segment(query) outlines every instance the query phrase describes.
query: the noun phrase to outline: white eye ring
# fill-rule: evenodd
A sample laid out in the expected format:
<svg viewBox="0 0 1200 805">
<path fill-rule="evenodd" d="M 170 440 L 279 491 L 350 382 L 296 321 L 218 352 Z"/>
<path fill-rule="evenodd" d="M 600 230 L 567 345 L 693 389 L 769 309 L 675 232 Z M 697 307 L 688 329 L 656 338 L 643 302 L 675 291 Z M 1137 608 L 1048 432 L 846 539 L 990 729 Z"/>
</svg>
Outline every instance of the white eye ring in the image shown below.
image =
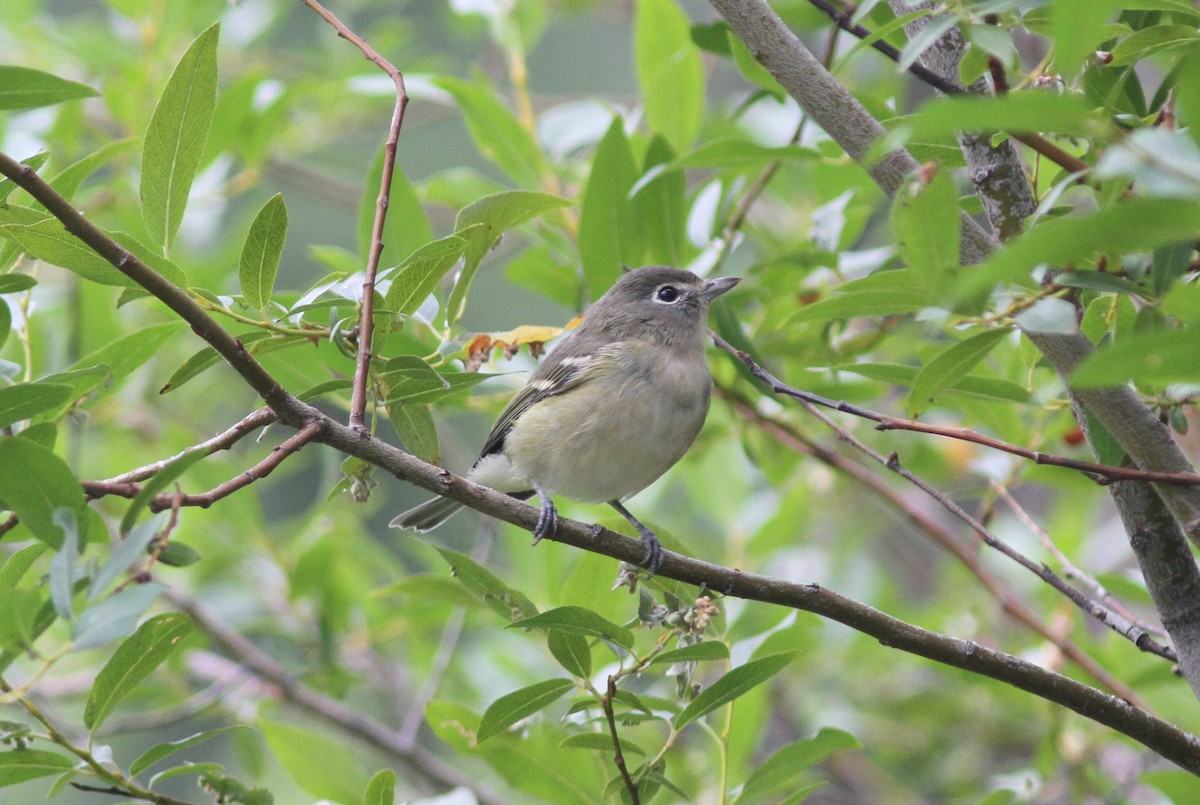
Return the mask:
<svg viewBox="0 0 1200 805">
<path fill-rule="evenodd" d="M 675 285 L 669 284 L 664 284 L 656 289 L 652 297 L 653 301 L 660 304 L 676 304 L 683 296 Z"/>
</svg>

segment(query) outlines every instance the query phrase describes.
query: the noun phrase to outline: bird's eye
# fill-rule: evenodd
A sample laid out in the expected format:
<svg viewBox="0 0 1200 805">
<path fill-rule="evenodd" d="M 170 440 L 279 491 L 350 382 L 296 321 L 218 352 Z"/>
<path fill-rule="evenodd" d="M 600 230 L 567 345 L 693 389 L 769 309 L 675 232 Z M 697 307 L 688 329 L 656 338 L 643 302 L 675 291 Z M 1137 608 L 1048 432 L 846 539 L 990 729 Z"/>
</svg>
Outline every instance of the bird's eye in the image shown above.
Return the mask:
<svg viewBox="0 0 1200 805">
<path fill-rule="evenodd" d="M 664 285 L 657 289 L 655 293 L 655 300 L 662 303 L 669 304 L 676 302 L 679 298 L 680 294 L 677 288 L 671 285 Z"/>
</svg>

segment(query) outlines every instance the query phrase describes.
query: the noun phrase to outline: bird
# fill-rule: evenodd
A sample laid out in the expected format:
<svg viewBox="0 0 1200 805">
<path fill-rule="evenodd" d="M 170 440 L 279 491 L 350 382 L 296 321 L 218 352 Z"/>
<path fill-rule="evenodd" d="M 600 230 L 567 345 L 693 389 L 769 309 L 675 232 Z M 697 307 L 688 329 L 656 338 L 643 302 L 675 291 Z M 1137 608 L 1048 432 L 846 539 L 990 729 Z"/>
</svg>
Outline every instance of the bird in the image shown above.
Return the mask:
<svg viewBox="0 0 1200 805">
<path fill-rule="evenodd" d="M 712 301 L 738 284 L 740 277 L 703 279 L 688 271 L 662 265 L 631 269 L 585 311 L 581 324 L 554 347 L 499 416 L 467 478 L 524 500 L 537 496 L 540 508 L 533 544 L 556 532 L 558 514 L 551 495 L 559 495 L 584 503 L 608 503 L 636 529 L 645 550 L 642 565 L 655 574 L 664 560 L 662 546 L 655 534 L 622 504 L 657 480 L 687 452 L 701 429 L 709 409 L 712 381 L 706 357 L 708 312 Z M 390 521 L 390 527 L 429 531 L 441 524 L 464 505 L 440 496 L 404 512 Z"/>
</svg>

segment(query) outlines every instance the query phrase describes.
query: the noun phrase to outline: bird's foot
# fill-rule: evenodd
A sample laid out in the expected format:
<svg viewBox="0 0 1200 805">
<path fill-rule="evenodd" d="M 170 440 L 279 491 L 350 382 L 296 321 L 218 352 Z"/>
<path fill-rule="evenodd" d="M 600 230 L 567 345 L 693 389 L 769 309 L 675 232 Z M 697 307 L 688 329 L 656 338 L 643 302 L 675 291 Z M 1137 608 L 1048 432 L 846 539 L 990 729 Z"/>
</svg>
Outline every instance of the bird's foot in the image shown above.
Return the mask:
<svg viewBox="0 0 1200 805">
<path fill-rule="evenodd" d="M 664 549 L 654 533 L 650 529 L 643 527 L 639 529 L 640 539 L 643 545 L 645 553 L 641 564 L 648 572 L 648 578 L 654 576 L 661 567 L 664 561 Z"/>
<path fill-rule="evenodd" d="M 552 500 L 539 490 L 540 505 L 539 516 L 533 532 L 533 546 L 546 537 L 553 537 L 557 532 L 558 515 Z"/>
</svg>

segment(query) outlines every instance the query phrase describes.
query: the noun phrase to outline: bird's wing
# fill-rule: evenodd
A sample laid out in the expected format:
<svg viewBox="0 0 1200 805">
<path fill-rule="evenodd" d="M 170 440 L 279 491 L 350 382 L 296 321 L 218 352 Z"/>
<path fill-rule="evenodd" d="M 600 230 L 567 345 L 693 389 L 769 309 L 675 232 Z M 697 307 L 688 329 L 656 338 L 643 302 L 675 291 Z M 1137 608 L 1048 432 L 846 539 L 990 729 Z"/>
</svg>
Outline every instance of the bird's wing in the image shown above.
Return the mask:
<svg viewBox="0 0 1200 805">
<path fill-rule="evenodd" d="M 570 338 L 559 345 L 536 370 L 522 390 L 511 400 L 494 425 L 480 453 L 480 459 L 501 450 L 508 434 L 517 420 L 534 405 L 549 397 L 560 395 L 578 387 L 596 374 L 594 369 L 612 360 L 610 346 L 588 354 L 582 354 L 577 346 L 581 341 L 575 338 Z"/>
</svg>

